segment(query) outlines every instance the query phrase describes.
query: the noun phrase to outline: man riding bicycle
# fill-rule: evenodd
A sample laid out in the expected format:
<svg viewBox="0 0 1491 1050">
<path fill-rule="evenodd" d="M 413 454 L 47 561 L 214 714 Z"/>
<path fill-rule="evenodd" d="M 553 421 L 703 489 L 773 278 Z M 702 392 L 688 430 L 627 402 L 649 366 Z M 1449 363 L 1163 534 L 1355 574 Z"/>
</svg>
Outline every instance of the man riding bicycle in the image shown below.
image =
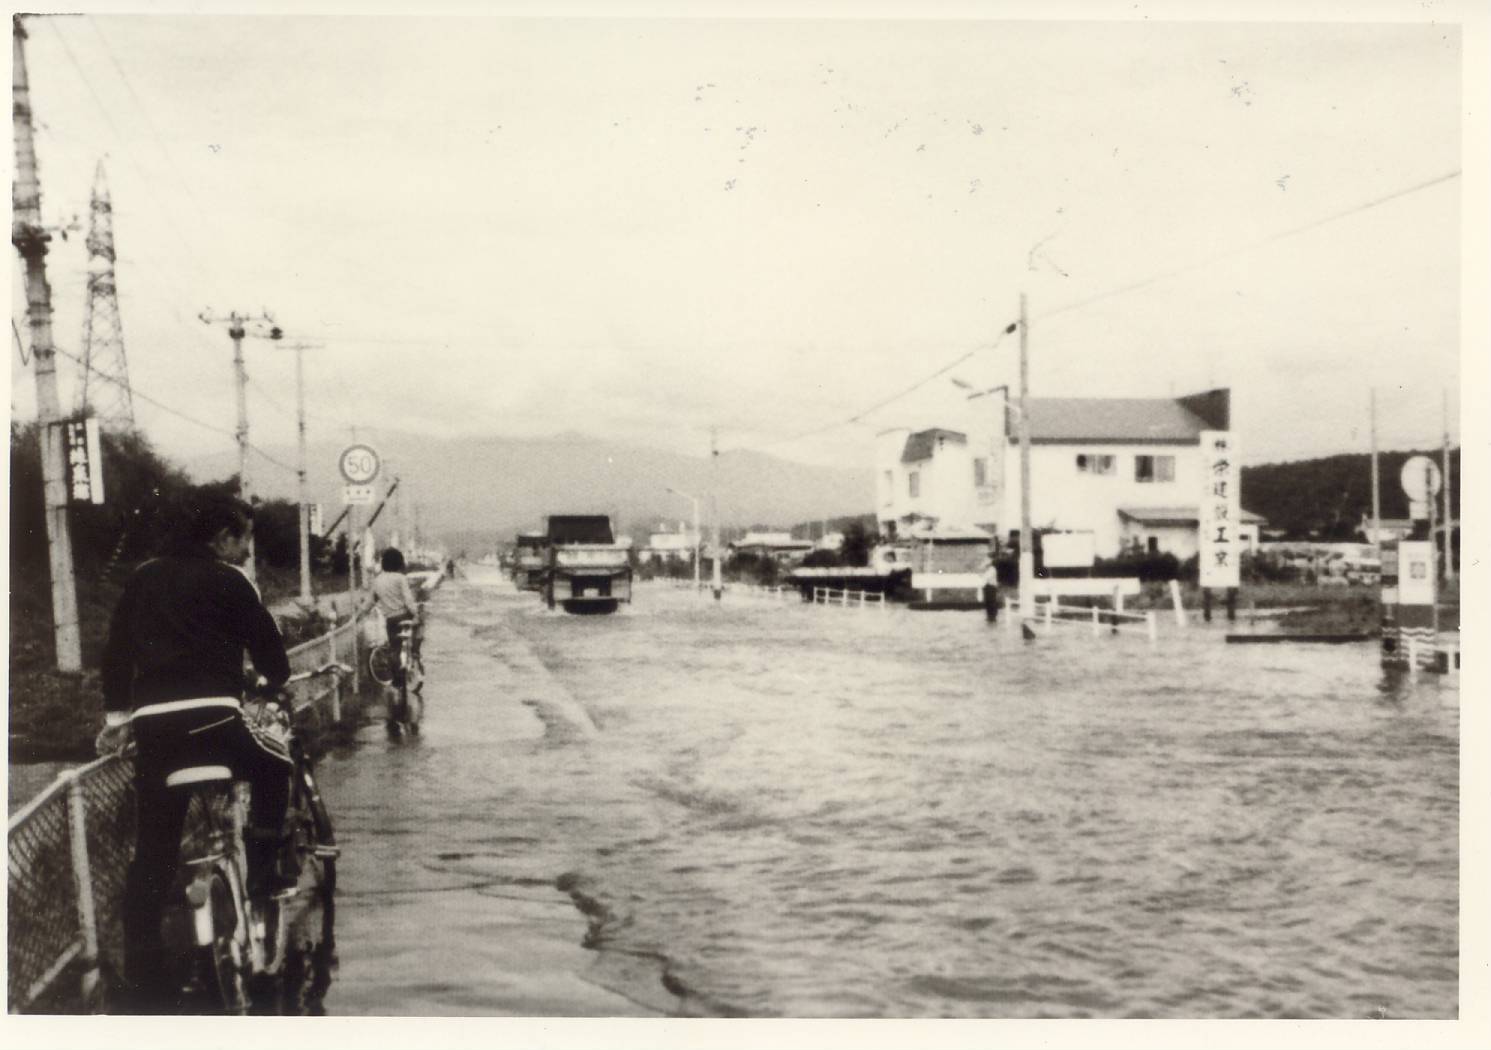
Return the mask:
<svg viewBox="0 0 1491 1050">
<path fill-rule="evenodd" d="M 113 615 L 102 661 L 105 726 L 99 737 L 99 751 L 116 750 L 131 733 L 136 743 L 137 832 L 135 854 L 126 879 L 123 912 L 126 981 L 141 1006 L 161 1005 L 163 952 L 160 935 L 161 910 L 174 879 L 189 794 L 165 786 L 169 773 L 192 766 L 220 764 L 251 785 L 250 835 L 247 848 L 251 892 L 260 897 L 286 887 L 275 863 L 283 838 L 292 764 L 286 743 L 254 731 L 243 718 L 244 651 L 270 687 L 282 686 L 291 674 L 282 636 L 254 586 L 238 567 L 249 553 L 253 510 L 235 497 L 206 495 L 192 508 L 184 535 L 169 554 L 142 564 L 128 581 Z"/>
</svg>

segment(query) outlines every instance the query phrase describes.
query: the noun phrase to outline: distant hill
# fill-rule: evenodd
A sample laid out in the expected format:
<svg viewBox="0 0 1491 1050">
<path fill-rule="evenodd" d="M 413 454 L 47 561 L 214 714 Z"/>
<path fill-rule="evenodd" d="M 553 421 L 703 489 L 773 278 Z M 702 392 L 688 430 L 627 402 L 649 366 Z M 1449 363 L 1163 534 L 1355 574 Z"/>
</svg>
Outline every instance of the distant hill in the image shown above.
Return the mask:
<svg viewBox="0 0 1491 1050">
<path fill-rule="evenodd" d="M 1363 517 L 1371 514 L 1371 456 L 1365 453 L 1353 453 L 1293 462 L 1243 467 L 1241 474 L 1241 503 L 1246 509 L 1266 517 L 1268 529 L 1282 530 L 1288 539 L 1351 540 L 1358 531 Z M 1410 512 L 1400 482 L 1400 472 L 1405 461 L 1413 455 L 1429 455 L 1437 465 L 1441 463 L 1440 450 L 1379 452 L 1381 514 L 1385 518 L 1405 518 Z M 1451 449 L 1452 513 L 1458 519 L 1460 511 L 1460 450 Z"/>
<path fill-rule="evenodd" d="M 692 522 L 691 501 L 666 491 L 670 487 L 701 497 L 701 517 L 708 523 L 712 468 L 707 459 L 571 434 L 539 439 L 497 437 L 454 439 L 383 433 L 376 445 L 392 473 L 402 478 L 404 525 L 413 527 L 416 506 L 421 532 L 442 538 L 455 549 L 474 549 L 496 541 L 508 542 L 516 530 L 540 526 L 546 513 L 610 513 L 624 532 L 644 534 L 660 520 Z M 847 469 L 805 465 L 755 452 L 736 450 L 717 457 L 721 521 L 730 526 L 762 521 L 782 524 L 864 513 L 873 506 L 873 472 L 869 469 Z M 345 440 L 315 444 L 308 451 L 308 483 L 312 500 L 323 503 L 328 522 L 342 510 L 336 460 Z M 251 465 L 254 491 L 267 498 L 295 498 L 295 475 L 260 458 Z M 199 482 L 231 476 L 237 470 L 235 452 L 188 460 L 187 470 Z M 288 464 L 296 461 L 294 449 L 269 448 L 266 453 Z"/>
</svg>

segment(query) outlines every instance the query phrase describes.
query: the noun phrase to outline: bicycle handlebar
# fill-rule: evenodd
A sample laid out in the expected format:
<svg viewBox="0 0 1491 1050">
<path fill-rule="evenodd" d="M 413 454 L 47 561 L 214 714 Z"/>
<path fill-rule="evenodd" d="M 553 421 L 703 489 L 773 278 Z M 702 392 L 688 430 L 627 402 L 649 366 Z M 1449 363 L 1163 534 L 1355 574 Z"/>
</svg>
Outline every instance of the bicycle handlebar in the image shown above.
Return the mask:
<svg viewBox="0 0 1491 1050">
<path fill-rule="evenodd" d="M 292 675 L 286 680 L 286 685 L 293 684 L 313 678 L 331 674 L 347 676 L 353 674 L 353 668 L 346 664 L 333 661 L 311 671 L 300 672 Z"/>
</svg>

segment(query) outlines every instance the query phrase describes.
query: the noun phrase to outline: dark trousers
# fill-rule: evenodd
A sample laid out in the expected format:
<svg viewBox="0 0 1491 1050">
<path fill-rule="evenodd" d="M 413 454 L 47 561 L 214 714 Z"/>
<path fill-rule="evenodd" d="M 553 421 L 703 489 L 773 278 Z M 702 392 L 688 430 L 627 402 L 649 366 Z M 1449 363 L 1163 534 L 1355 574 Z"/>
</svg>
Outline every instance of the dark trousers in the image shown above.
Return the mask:
<svg viewBox="0 0 1491 1050">
<path fill-rule="evenodd" d="M 998 598 L 996 585 L 984 584 L 982 588 L 982 600 L 987 622 L 996 622 L 998 614 Z"/>
<path fill-rule="evenodd" d="M 162 908 L 175 882 L 183 827 L 191 793 L 190 786 L 167 788 L 166 779 L 171 772 L 195 765 L 225 765 L 251 785 L 250 824 L 263 832 L 248 848 L 251 882 L 262 879 L 273 860 L 276 837 L 282 834 L 289 797 L 292 763 L 288 755 L 263 742 L 250 731 L 239 709 L 227 706 L 204 706 L 153 713 L 147 706 L 132 721 L 136 743 L 135 784 L 137 799 L 137 827 L 134 857 L 126 875 L 122 915 L 125 944 L 125 977 L 140 1006 L 161 1001 L 163 952 L 160 927 Z"/>
</svg>

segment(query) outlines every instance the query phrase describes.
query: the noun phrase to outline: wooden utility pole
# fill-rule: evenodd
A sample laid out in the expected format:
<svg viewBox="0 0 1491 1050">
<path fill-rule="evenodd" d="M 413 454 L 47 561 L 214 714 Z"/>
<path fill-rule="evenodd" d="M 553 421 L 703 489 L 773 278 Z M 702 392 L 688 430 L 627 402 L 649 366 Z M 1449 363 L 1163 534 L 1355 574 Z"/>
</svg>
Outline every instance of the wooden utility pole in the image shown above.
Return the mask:
<svg viewBox="0 0 1491 1050">
<path fill-rule="evenodd" d="M 235 432 L 239 456 L 239 496 L 246 503 L 253 503 L 249 466 L 249 451 L 246 391 L 247 377 L 242 344 L 251 322 L 258 328 L 267 327 L 266 337 L 277 341 L 283 334 L 266 312 L 255 319 L 232 311 L 226 318 L 216 316 L 205 310 L 199 317 L 206 324 L 225 323 L 233 346 L 237 424 Z M 251 582 L 256 582 L 256 556 L 253 536 L 250 532 L 249 551 L 244 570 Z"/>
<path fill-rule="evenodd" d="M 1442 412 L 1443 434 L 1442 452 L 1443 480 L 1443 526 L 1445 534 L 1445 581 L 1453 580 L 1456 575 L 1453 547 L 1453 527 L 1451 489 L 1452 482 L 1450 456 L 1449 434 L 1448 397 L 1447 390 L 1442 390 Z"/>
<path fill-rule="evenodd" d="M 1019 424 L 1021 478 L 1021 514 L 1018 591 L 1022 618 L 1034 613 L 1034 556 L 1031 520 L 1031 475 L 1030 428 L 1028 408 L 1029 372 L 1028 337 L 1029 327 L 1026 294 L 1021 292 L 1019 325 L 1020 337 L 1020 391 Z"/>
<path fill-rule="evenodd" d="M 13 199 L 12 242 L 25 263 L 24 277 L 36 389 L 38 426 L 43 484 L 45 525 L 48 545 L 54 639 L 58 671 L 76 673 L 82 670 L 79 621 L 68 513 L 68 498 L 57 386 L 50 292 L 45 270 L 45 257 L 50 236 L 42 224 L 28 78 L 23 43 L 27 36 L 19 16 L 13 16 L 13 125 L 16 159 Z"/>
<path fill-rule="evenodd" d="M 1369 390 L 1369 429 L 1371 476 L 1372 519 L 1373 541 L 1379 566 L 1381 566 L 1382 551 L 1381 528 L 1380 472 L 1377 443 L 1375 386 Z"/>
</svg>

